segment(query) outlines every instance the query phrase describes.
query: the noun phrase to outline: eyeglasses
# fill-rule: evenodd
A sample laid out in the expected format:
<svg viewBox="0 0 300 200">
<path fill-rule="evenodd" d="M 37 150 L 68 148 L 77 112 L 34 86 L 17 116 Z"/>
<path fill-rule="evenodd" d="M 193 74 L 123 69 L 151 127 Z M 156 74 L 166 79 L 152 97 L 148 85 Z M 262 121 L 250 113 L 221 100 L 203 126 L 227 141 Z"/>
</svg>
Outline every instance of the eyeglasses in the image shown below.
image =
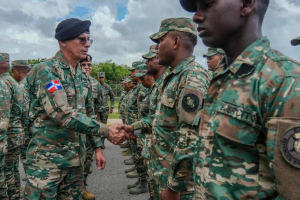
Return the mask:
<svg viewBox="0 0 300 200">
<path fill-rule="evenodd" d="M 85 66 L 89 67 L 92 67 L 92 64 L 91 63 L 85 64 L 87 63 L 82 63 L 81 66 L 83 67 L 87 67 Z"/>
<path fill-rule="evenodd" d="M 93 42 L 93 40 L 89 38 L 88 39 L 84 37 L 78 37 L 74 39 L 80 40 L 79 41 L 79 43 L 83 45 L 84 45 L 88 42 L 91 46 Z"/>
</svg>

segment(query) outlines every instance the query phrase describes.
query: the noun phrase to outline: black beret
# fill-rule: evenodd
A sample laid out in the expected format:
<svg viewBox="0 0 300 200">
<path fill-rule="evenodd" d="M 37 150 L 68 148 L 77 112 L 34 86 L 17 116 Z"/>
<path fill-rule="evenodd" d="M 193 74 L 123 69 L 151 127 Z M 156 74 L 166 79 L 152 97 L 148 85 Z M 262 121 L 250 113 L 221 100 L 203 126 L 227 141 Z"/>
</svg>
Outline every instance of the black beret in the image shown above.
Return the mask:
<svg viewBox="0 0 300 200">
<path fill-rule="evenodd" d="M 86 55 L 88 56 L 84 59 L 80 61 L 80 63 L 83 62 L 92 62 L 92 56 L 88 54 Z"/>
<path fill-rule="evenodd" d="M 55 38 L 59 41 L 66 41 L 71 40 L 75 38 L 83 33 L 89 33 L 89 28 L 91 24 L 91 21 L 89 20 L 85 20 L 83 21 L 76 18 L 71 18 L 61 21 L 57 26 L 55 32 Z"/>
<path fill-rule="evenodd" d="M 186 11 L 191 12 L 196 12 L 197 10 L 196 0 L 180 0 L 180 3 L 181 5 Z"/>
</svg>

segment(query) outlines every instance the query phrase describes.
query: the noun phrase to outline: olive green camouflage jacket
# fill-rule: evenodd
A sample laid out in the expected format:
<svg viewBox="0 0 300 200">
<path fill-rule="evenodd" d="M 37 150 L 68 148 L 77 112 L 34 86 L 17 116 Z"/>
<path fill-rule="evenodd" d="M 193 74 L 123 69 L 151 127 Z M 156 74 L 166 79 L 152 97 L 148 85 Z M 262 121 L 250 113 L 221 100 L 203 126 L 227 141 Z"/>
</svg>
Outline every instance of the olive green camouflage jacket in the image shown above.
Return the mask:
<svg viewBox="0 0 300 200">
<path fill-rule="evenodd" d="M 83 86 L 83 74 L 79 64 L 77 65 L 76 72 L 59 50 L 55 56 L 44 62 L 35 65 L 28 75 L 28 79 L 30 98 L 31 103 L 30 110 L 30 116 L 34 122 L 32 132 L 32 138 L 29 144 L 26 159 L 26 164 L 42 167 L 55 168 L 63 168 L 83 165 L 85 152 L 85 143 L 86 139 L 83 134 L 89 135 L 93 138 L 92 145 L 95 148 L 102 146 L 101 137 L 106 137 L 108 134 L 108 126 L 100 123 L 92 118 L 94 112 L 92 94 L 90 89 L 86 100 L 84 97 Z"/>
<path fill-rule="evenodd" d="M 109 108 L 108 100 L 110 99 L 110 108 L 114 108 L 114 102 L 115 104 L 114 98 L 114 94 L 112 89 L 108 84 L 104 83 L 103 84 L 102 86 L 100 83 L 102 93 L 103 101 L 103 105 L 101 105 L 101 107 L 98 112 L 108 112 Z"/>
<path fill-rule="evenodd" d="M 7 131 L 10 117 L 11 107 L 11 103 L 12 95 L 11 91 L 0 76 L 0 156 L 4 156 L 7 151 Z"/>
<path fill-rule="evenodd" d="M 299 63 L 287 57 L 278 51 L 271 49 L 269 41 L 265 36 L 252 44 L 242 52 L 230 66 L 226 66 L 225 58 L 222 59 L 217 70 L 215 71 L 206 95 L 199 128 L 199 137 L 197 153 L 194 161 L 195 165 L 194 169 L 196 194 L 196 199 L 285 199 L 293 200 L 300 199 L 300 192 L 299 188 L 300 182 L 300 141 L 300 70 Z"/>
<path fill-rule="evenodd" d="M 24 131 L 23 127 L 25 124 L 23 116 L 22 118 L 23 113 L 24 99 L 23 92 L 20 87 L 18 83 L 12 78 L 8 72 L 1 75 L 2 80 L 4 81 L 9 88 L 12 95 L 11 104 L 11 109 L 9 125 L 7 131 L 7 144 L 8 149 L 15 149 L 20 147 L 24 142 Z"/>
</svg>

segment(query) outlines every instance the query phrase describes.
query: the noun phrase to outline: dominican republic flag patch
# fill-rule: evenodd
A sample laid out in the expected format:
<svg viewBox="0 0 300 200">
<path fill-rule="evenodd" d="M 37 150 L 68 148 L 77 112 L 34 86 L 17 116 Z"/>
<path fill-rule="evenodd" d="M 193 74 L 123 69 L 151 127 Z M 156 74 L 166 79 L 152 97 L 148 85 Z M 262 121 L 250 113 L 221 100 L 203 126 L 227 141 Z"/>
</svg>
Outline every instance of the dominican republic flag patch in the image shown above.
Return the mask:
<svg viewBox="0 0 300 200">
<path fill-rule="evenodd" d="M 59 81 L 55 80 L 50 82 L 46 85 L 47 90 L 51 93 L 52 93 L 57 90 L 61 90 L 63 89 Z"/>
</svg>

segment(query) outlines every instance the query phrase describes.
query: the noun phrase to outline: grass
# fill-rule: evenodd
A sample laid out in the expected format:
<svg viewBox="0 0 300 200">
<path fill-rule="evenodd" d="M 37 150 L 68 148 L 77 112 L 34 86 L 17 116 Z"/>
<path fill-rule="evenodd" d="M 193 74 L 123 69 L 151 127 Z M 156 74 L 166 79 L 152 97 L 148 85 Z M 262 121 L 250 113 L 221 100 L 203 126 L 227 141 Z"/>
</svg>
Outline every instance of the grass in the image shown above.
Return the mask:
<svg viewBox="0 0 300 200">
<path fill-rule="evenodd" d="M 115 101 L 114 108 L 117 109 L 118 107 L 119 101 Z"/>
<path fill-rule="evenodd" d="M 109 113 L 108 119 L 119 119 L 120 115 L 118 114 L 120 113 L 114 112 L 110 114 Z"/>
</svg>

